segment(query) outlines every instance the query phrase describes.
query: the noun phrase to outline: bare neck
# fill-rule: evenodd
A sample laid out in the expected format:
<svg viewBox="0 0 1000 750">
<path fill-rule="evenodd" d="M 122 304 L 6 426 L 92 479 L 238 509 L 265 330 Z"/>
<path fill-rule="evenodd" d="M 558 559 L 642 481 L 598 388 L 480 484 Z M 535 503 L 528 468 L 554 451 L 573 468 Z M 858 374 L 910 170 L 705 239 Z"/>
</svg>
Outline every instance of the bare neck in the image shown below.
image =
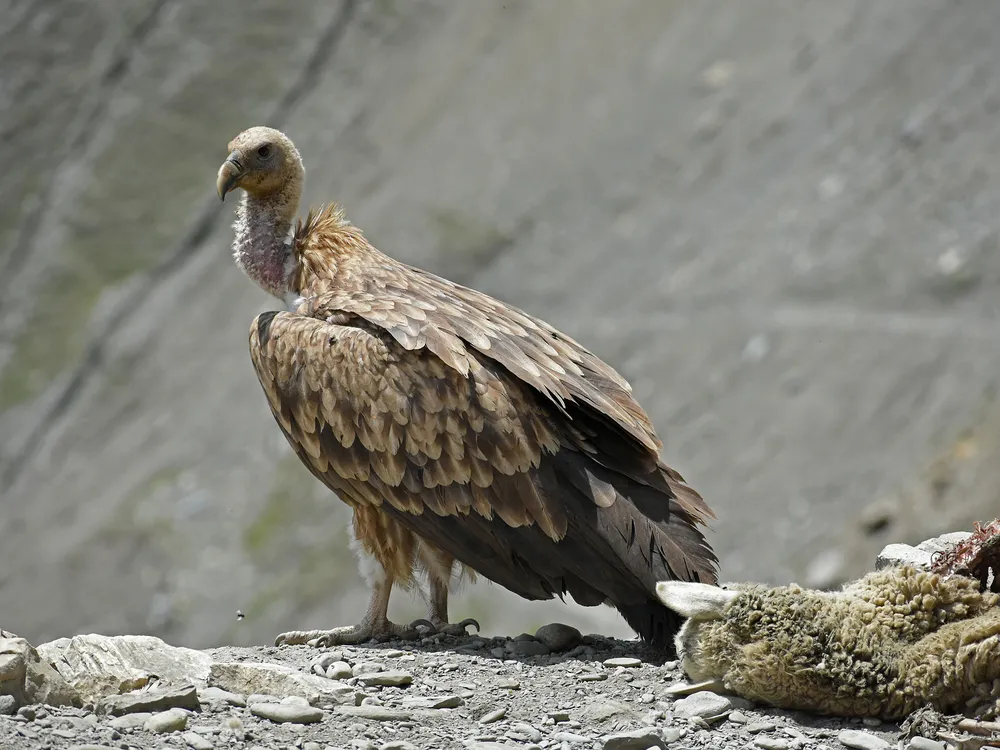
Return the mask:
<svg viewBox="0 0 1000 750">
<path fill-rule="evenodd" d="M 264 196 L 244 194 L 237 210 L 233 248 L 235 262 L 259 287 L 282 300 L 296 291 L 293 287 L 297 260 L 294 253 L 292 233 L 293 221 L 298 210 L 301 188 L 291 182 L 279 192 Z"/>
</svg>

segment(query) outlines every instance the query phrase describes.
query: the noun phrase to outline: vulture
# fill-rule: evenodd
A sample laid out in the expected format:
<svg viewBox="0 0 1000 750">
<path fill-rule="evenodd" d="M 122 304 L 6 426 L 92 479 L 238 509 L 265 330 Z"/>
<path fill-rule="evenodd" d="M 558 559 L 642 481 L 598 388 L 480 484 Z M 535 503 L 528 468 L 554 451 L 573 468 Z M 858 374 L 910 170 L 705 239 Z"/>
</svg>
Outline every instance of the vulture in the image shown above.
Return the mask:
<svg viewBox="0 0 1000 750">
<path fill-rule="evenodd" d="M 585 347 L 541 320 L 485 294 L 397 261 L 376 249 L 334 203 L 298 218 L 305 171 L 299 152 L 285 133 L 254 126 L 232 140 L 217 176 L 218 196 L 242 189 L 234 226 L 233 259 L 252 281 L 284 303 L 285 310 L 260 313 L 249 328 L 251 360 L 274 418 L 307 470 L 353 509 L 353 546 L 371 593 L 359 625 L 279 634 L 275 644 L 347 645 L 376 639 L 413 638 L 424 632 L 465 633 L 476 621 L 448 622 L 448 593 L 457 581 L 480 575 L 531 601 L 567 595 L 584 606 L 612 605 L 644 641 L 670 652 L 682 619 L 659 602 L 655 584 L 668 579 L 716 584 L 717 559 L 699 527 L 715 516 L 700 495 L 658 457 L 662 443 L 624 378 Z M 418 577 L 426 581 L 427 619 L 404 625 L 390 622 L 387 611 L 393 585 L 410 588 Z"/>
</svg>

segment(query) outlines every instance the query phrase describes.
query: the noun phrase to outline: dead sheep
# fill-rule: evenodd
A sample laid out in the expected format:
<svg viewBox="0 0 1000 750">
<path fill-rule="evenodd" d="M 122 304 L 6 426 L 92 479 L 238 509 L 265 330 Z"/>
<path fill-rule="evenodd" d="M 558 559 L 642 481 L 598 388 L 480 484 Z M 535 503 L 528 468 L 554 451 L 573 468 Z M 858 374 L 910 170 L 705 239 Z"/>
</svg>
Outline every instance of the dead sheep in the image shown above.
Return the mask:
<svg viewBox="0 0 1000 750">
<path fill-rule="evenodd" d="M 657 595 L 668 608 L 687 618 L 675 640 L 682 667 L 693 682 L 716 682 L 715 688 L 770 706 L 842 716 L 897 720 L 926 705 L 944 713 L 960 713 L 985 720 L 997 716 L 1000 680 L 1000 595 L 980 591 L 979 582 L 970 577 L 940 575 L 905 566 L 873 572 L 835 592 L 814 591 L 792 585 L 773 588 L 757 584 L 740 584 L 727 589 L 700 583 L 670 581 L 658 583 Z"/>
</svg>

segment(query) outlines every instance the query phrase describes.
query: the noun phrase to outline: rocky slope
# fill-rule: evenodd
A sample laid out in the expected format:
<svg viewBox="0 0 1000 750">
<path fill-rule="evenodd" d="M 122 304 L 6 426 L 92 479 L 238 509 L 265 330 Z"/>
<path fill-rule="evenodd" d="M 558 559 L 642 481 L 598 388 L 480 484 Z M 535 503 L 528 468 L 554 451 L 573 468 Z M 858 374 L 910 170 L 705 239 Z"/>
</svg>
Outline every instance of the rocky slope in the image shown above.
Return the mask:
<svg viewBox="0 0 1000 750">
<path fill-rule="evenodd" d="M 282 629 L 330 626 L 359 608 L 363 594 L 346 546 L 343 509 L 295 462 L 275 429 L 247 360 L 246 326 L 268 302 L 232 266 L 229 255 L 231 210 L 214 196 L 214 175 L 231 136 L 264 121 L 291 133 L 308 163 L 308 201 L 340 200 L 381 249 L 504 298 L 557 324 L 623 370 L 666 439 L 665 455 L 719 512 L 713 535 L 727 577 L 831 582 L 855 572 L 891 536 L 916 539 L 995 514 L 998 406 L 987 390 L 1000 368 L 998 190 L 1000 139 L 1000 4 L 992 0 L 847 0 L 825 3 L 629 0 L 453 3 L 442 0 L 128 0 L 9 0 L 0 14 L 0 589 L 4 625 L 36 642 L 80 632 L 151 633 L 192 646 L 263 643 Z M 629 633 L 612 611 L 525 603 L 486 583 L 467 590 L 453 608 L 481 620 L 488 633 L 520 632 L 555 618 L 621 637 Z M 420 605 L 400 596 L 395 617 L 417 616 Z"/>
</svg>

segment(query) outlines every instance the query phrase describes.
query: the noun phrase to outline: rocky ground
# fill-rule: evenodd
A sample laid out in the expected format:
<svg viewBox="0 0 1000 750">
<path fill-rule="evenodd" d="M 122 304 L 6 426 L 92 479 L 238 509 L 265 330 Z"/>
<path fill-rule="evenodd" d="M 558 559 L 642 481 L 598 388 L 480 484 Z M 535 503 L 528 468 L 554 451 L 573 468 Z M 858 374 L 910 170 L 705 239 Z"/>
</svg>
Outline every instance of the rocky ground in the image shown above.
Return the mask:
<svg viewBox="0 0 1000 750">
<path fill-rule="evenodd" d="M 899 727 L 858 720 L 833 720 L 753 707 L 744 701 L 703 691 L 684 695 L 682 674 L 676 661 L 665 661 L 638 643 L 581 635 L 569 627 L 549 626 L 537 635 L 505 639 L 430 637 L 416 643 L 393 642 L 365 647 L 318 650 L 308 647 L 222 648 L 198 653 L 211 663 L 207 680 L 198 675 L 206 662 L 173 661 L 195 672 L 187 686 L 152 681 L 138 692 L 77 707 L 23 706 L 0 720 L 0 748 L 190 748 L 194 750 L 259 748 L 407 750 L 413 748 L 597 748 L 607 750 L 643 750 L 650 747 L 805 749 L 814 748 L 887 748 L 897 740 Z M 79 648 L 93 648 L 91 665 L 116 649 L 117 639 L 108 638 Z M 170 660 L 173 646 L 146 646 L 147 655 L 160 650 Z M 919 738 L 911 747 L 945 747 Z M 546 642 L 568 650 L 553 653 Z"/>
</svg>

